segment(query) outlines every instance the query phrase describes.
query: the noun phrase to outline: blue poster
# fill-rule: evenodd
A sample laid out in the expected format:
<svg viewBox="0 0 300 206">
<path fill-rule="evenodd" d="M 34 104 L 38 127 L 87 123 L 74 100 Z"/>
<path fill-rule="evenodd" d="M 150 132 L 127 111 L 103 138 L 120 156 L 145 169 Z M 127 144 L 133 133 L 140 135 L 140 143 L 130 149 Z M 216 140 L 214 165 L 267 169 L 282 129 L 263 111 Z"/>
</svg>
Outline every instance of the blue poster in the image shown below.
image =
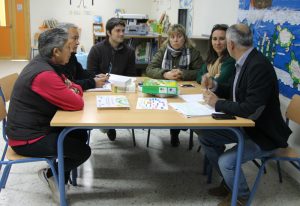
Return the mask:
<svg viewBox="0 0 300 206">
<path fill-rule="evenodd" d="M 285 96 L 290 98 L 295 94 L 300 94 L 300 0 L 256 0 L 258 1 L 250 0 L 240 0 L 239 5 L 239 10 L 238 21 L 248 24 L 253 31 L 254 36 L 254 46 L 266 56 L 273 64 L 277 75 L 280 92 Z"/>
<path fill-rule="evenodd" d="M 245 10 L 254 9 L 278 9 L 276 8 L 285 9 L 300 10 L 300 4 L 299 0 L 240 0 L 239 3 L 239 9 Z"/>
</svg>

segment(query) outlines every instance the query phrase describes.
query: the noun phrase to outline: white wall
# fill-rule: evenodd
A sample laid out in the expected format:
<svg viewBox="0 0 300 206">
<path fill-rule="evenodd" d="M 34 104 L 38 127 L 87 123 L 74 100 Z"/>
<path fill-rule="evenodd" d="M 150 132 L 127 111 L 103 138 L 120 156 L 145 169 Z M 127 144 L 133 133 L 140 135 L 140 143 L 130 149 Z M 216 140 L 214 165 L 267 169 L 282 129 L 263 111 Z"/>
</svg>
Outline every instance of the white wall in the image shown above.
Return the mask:
<svg viewBox="0 0 300 206">
<path fill-rule="evenodd" d="M 160 17 L 162 13 L 166 12 L 168 14 L 171 24 L 177 23 L 178 16 L 179 0 L 152 0 L 151 8 L 150 12 L 150 16 L 151 18 L 159 20 Z"/>
<path fill-rule="evenodd" d="M 158 19 L 165 10 L 170 18 L 170 23 L 177 23 L 178 16 L 179 0 L 94 0 L 94 6 L 91 5 L 92 0 L 84 0 L 86 8 L 81 5 L 78 9 L 79 0 L 72 0 L 72 4 L 71 6 L 67 0 L 30 0 L 30 7 L 31 37 L 38 31 L 38 28 L 42 23 L 44 19 L 54 18 L 61 22 L 71 22 L 76 24 L 82 28 L 81 39 L 81 43 L 88 52 L 93 44 L 92 35 L 92 29 L 93 17 L 96 15 L 101 15 L 105 23 L 109 18 L 114 16 L 114 12 L 116 8 L 122 8 L 128 13 L 139 13 L 148 14 L 150 18 Z M 237 16 L 238 0 L 209 0 L 193 0 L 193 36 L 199 36 L 203 34 L 209 34 L 212 26 L 217 23 L 223 23 L 232 24 L 236 22 Z M 232 8 L 236 8 L 236 12 L 232 12 Z M 216 9 L 215 5 L 219 5 Z"/>
<path fill-rule="evenodd" d="M 209 35 L 214 24 L 226 24 L 231 25 L 236 23 L 237 21 L 237 13 L 239 2 L 239 0 L 208 0 L 210 1 L 204 0 L 194 0 L 194 6 L 193 31 L 193 35 L 202 35 L 204 34 Z"/>
<path fill-rule="evenodd" d="M 209 35 L 213 25 L 220 23 L 224 23 L 230 25 L 231 25 L 237 22 L 237 13 L 239 2 L 239 0 L 225 0 L 227 1 L 221 0 L 193 0 L 193 36 L 200 36 L 204 34 L 208 34 Z M 158 19 L 163 12 L 166 11 L 170 18 L 170 21 L 172 24 L 177 23 L 178 17 L 179 0 L 152 0 L 153 2 L 150 14 L 151 17 Z"/>
<path fill-rule="evenodd" d="M 38 28 L 42 23 L 44 19 L 49 19 L 54 18 L 61 22 L 69 22 L 74 23 L 82 29 L 80 42 L 88 52 L 93 44 L 92 32 L 92 28 L 93 18 L 96 14 L 102 16 L 103 21 L 106 22 L 109 18 L 113 17 L 116 8 L 120 8 L 124 9 L 128 13 L 143 13 L 148 14 L 150 10 L 152 1 L 148 0 L 94 0 L 94 6 L 91 5 L 92 0 L 84 0 L 86 8 L 83 8 L 82 3 L 79 8 L 77 7 L 80 1 L 81 0 L 72 0 L 72 5 L 70 5 L 68 0 L 30 0 L 30 12 L 31 34 L 31 38 L 35 32 L 39 31 Z"/>
</svg>

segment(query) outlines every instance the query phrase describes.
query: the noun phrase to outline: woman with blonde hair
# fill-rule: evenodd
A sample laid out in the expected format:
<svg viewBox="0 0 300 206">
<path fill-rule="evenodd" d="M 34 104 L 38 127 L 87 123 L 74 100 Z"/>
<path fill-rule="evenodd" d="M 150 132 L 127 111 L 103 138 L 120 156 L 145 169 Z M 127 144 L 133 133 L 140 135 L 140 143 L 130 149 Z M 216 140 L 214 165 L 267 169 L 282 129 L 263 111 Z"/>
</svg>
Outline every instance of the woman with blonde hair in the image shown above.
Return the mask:
<svg viewBox="0 0 300 206">
<path fill-rule="evenodd" d="M 196 49 L 188 38 L 185 30 L 183 26 L 179 24 L 174 24 L 169 28 L 168 33 L 168 37 L 162 46 L 155 55 L 146 70 L 146 76 L 156 79 L 183 80 L 187 81 L 190 80 L 196 80 L 197 73 L 203 62 L 200 52 Z M 175 129 L 170 129 L 171 137 L 171 146 L 176 147 L 180 144 L 178 136 L 181 130 Z"/>
</svg>

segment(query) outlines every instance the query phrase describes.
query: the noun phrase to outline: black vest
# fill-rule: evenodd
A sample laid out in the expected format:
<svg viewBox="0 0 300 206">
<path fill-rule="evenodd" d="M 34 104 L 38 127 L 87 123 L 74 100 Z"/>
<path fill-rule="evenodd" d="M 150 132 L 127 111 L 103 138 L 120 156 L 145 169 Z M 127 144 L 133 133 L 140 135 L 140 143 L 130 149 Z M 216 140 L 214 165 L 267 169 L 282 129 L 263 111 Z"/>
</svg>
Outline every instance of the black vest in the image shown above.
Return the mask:
<svg viewBox="0 0 300 206">
<path fill-rule="evenodd" d="M 32 60 L 30 62 L 22 71 L 14 86 L 10 102 L 9 111 L 8 110 L 6 131 L 8 138 L 16 140 L 31 140 L 45 135 L 49 133 L 50 129 L 50 122 L 56 112 L 58 107 L 52 104 L 45 100 L 39 95 L 32 91 L 31 87 L 33 79 L 40 73 L 46 71 L 54 71 L 53 67 L 47 62 L 47 60 L 38 55 Z"/>
</svg>

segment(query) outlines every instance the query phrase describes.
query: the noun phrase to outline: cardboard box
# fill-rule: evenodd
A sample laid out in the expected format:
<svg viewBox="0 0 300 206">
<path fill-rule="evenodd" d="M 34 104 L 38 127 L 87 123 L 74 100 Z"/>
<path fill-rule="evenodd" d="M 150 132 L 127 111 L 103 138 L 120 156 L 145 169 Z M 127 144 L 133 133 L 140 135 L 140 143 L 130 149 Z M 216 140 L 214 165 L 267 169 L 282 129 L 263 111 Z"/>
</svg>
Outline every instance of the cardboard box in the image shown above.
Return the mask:
<svg viewBox="0 0 300 206">
<path fill-rule="evenodd" d="M 142 92 L 144 93 L 158 95 L 167 95 L 174 96 L 178 95 L 178 86 L 177 81 L 173 80 L 152 79 L 147 79 L 143 81 Z"/>
</svg>

